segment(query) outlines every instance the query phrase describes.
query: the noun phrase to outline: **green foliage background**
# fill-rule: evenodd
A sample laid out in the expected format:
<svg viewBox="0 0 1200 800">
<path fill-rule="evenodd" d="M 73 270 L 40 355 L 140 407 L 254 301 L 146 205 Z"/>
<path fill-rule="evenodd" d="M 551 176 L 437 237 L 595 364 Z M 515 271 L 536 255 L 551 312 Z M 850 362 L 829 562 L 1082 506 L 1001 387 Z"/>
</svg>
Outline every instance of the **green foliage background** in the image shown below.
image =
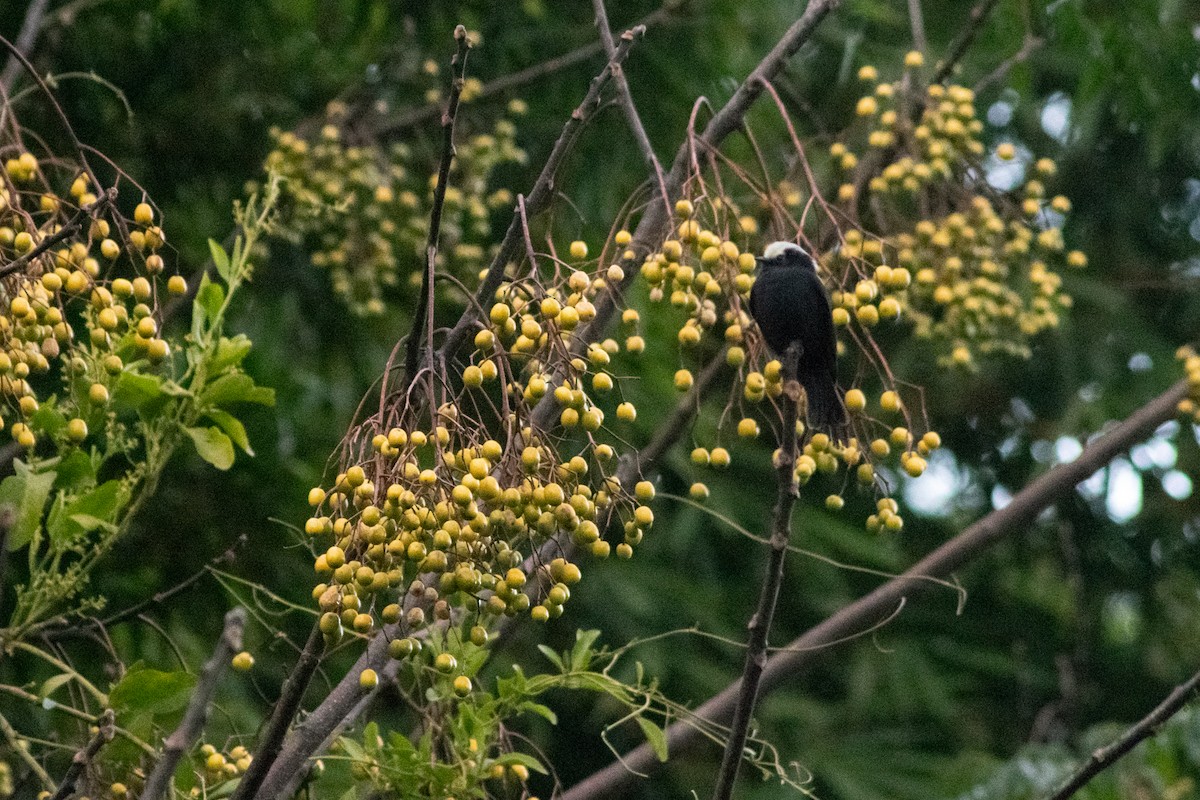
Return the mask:
<svg viewBox="0 0 1200 800">
<path fill-rule="evenodd" d="M 957 490 L 943 513 L 909 517 L 902 535 L 881 539 L 804 497 L 796 525 L 800 544 L 843 562 L 897 572 L 1046 468 L 1061 437 L 1085 437 L 1136 408 L 1177 378 L 1174 348 L 1195 339 L 1200 319 L 1200 82 L 1199 9 L 1186 1 L 1001 0 L 960 66 L 967 86 L 989 74 L 1035 37 L 1040 44 L 978 98 L 981 112 L 1002 101 L 1012 120 L 986 129 L 991 141 L 1012 140 L 1061 164 L 1052 189 L 1072 199 L 1068 244 L 1089 253 L 1090 268 L 1067 276 L 1076 307 L 1062 331 L 1039 338 L 1030 362 L 990 364 L 977 376 L 939 374 L 918 345 L 901 352 L 892 365 L 906 379 L 925 384 L 932 419 L 953 456 Z M 759 720 L 784 755 L 815 775 L 814 790 L 827 798 L 1035 797 L 1030 771 L 1057 769 L 1096 740 L 1092 727 L 1136 720 L 1200 664 L 1200 542 L 1196 499 L 1172 500 L 1161 487 L 1162 466 L 1136 468 L 1143 512 L 1126 522 L 1110 517 L 1100 494 L 1078 493 L 958 576 L 970 596 L 961 615 L 948 589 L 913 602 L 885 630 L 835 649 L 760 706 Z M 122 165 L 159 204 L 183 274 L 204 263 L 207 239 L 230 231 L 230 205 L 259 173 L 271 125 L 292 128 L 336 97 L 383 97 L 400 109 L 422 101 L 395 88 L 426 57 L 447 61 L 455 23 L 483 33 L 469 70 L 485 82 L 594 40 L 590 3 L 357 1 L 110 0 L 94 4 L 59 3 L 33 58 L 40 71 L 56 75 L 59 98 L 82 138 Z M 218 474 L 192 455 L 177 457 L 156 498 L 96 583 L 113 608 L 123 608 L 183 579 L 246 533 L 234 571 L 300 603 L 309 596 L 311 562 L 286 526 L 303 522 L 306 498 L 407 321 L 396 315 L 366 322 L 347 313 L 301 253 L 278 250 L 258 271 L 229 324 L 256 342 L 247 370 L 279 394 L 276 408 L 253 410 L 247 424 L 258 456 Z M 757 598 L 758 548 L 694 508 L 663 501 L 658 525 L 633 562 L 594 565 L 566 615 L 545 629 L 524 626 L 507 651 L 523 659 L 542 638 L 561 650 L 579 626 L 600 628 L 612 644 L 699 622 L 706 631 L 736 639 Z M 652 141 L 664 158 L 675 151 L 697 95 L 719 105 L 798 14 L 796 2 L 697 0 L 651 30 L 625 67 Z M 851 119 L 861 63 L 893 75 L 912 40 L 904 3 L 848 0 L 793 60 L 779 86 L 804 134 L 821 137 Z M 645 172 L 616 109 L 609 109 L 586 135 L 559 182 L 578 211 L 557 215 L 562 237 L 599 242 Z M 672 698 L 697 703 L 723 688 L 740 668 L 740 651 L 707 638 L 678 636 L 637 649 L 636 654 Z M 522 192 L 601 61 L 596 58 L 520 89 L 531 109 L 518 134 L 532 166 L 505 168 L 499 183 Z M 788 640 L 880 582 L 876 577 L 793 558 L 774 641 Z M 588 697 L 562 696 L 559 729 L 530 728 L 568 786 L 612 759 L 596 734 L 611 711 Z M 260 669 L 223 689 L 217 730 L 251 732 L 291 662 L 292 651 L 261 625 L 250 632 Z M 1164 791 L 1197 769 L 1200 737 L 1189 714 L 1120 778 L 1093 787 L 1090 797 L 1131 797 L 1138 774 Z M 170 641 L 195 664 L 211 646 L 230 598 L 209 580 L 154 611 Z M 713 505 L 754 531 L 762 529 L 774 486 L 765 451 L 742 448 L 735 480 L 709 476 Z M 639 797 L 705 792 L 716 756 L 707 750 L 672 760 L 668 776 L 639 784 Z M 635 394 L 645 433 L 665 414 L 675 364 L 650 358 Z M 164 670 L 178 663 L 162 632 L 127 623 L 111 632 L 119 651 Z M 968 3 L 931 0 L 922 3 L 932 50 L 940 54 L 966 24 Z M 682 495 L 695 475 L 683 448 L 665 463 L 662 489 Z M 1196 475 L 1200 452 L 1187 425 L 1166 437 L 1177 450 L 1178 469 Z M 763 103 L 749 122 L 768 149 L 785 140 L 776 116 Z M 54 138 L 56 127 L 45 106 L 28 98 L 20 106 L 25 124 Z M 612 2 L 609 17 L 621 27 L 656 9 L 650 2 Z M 1070 107 L 1068 134 L 1058 141 L 1041 124 L 1051 104 Z M 0 6 L 0 31 L 11 36 L 25 12 L 22 2 Z M 435 159 L 437 135 L 428 125 L 404 137 Z M 302 639 L 309 620 L 294 616 L 265 621 Z M 82 645 L 71 654 L 99 672 L 106 656 Z M 619 748 L 641 741 L 630 725 L 611 734 Z M 746 795 L 776 796 L 783 790 L 766 783 Z M 487 100 L 462 113 L 488 116 Z M 696 424 L 710 431 L 719 406 Z"/>
</svg>

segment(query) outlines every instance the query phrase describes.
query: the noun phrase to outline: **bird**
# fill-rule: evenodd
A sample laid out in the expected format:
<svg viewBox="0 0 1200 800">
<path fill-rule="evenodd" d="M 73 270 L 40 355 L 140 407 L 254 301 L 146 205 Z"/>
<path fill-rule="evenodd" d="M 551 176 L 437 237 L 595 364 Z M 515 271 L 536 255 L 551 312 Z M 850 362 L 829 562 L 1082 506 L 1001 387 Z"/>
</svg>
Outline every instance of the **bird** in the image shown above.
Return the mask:
<svg viewBox="0 0 1200 800">
<path fill-rule="evenodd" d="M 782 358 L 793 341 L 801 347 L 796 376 L 807 395 L 807 417 L 811 427 L 835 434 L 846 423 L 845 411 L 836 376 L 837 346 L 829 296 L 816 271 L 816 265 L 811 255 L 794 242 L 779 241 L 768 244 L 761 257 L 757 257 L 758 275 L 752 287 L 749 299 L 750 312 L 770 350 Z"/>
</svg>

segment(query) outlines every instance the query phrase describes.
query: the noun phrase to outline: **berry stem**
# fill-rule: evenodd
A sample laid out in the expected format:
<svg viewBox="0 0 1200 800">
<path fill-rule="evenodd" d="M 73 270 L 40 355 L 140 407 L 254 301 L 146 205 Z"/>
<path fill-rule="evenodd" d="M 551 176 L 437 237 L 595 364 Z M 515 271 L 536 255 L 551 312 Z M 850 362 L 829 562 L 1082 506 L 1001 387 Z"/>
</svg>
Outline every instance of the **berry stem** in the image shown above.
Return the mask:
<svg viewBox="0 0 1200 800">
<path fill-rule="evenodd" d="M 773 517 L 769 556 L 758 605 L 747 626 L 748 636 L 745 664 L 740 682 L 736 707 L 713 796 L 715 800 L 729 800 L 739 769 L 760 684 L 767 660 L 768 639 L 783 579 L 785 559 L 791 534 L 791 516 L 798 494 L 795 476 L 795 465 L 798 448 L 797 426 L 799 411 L 796 394 L 785 391 L 781 397 L 783 408 L 783 426 L 781 430 L 780 451 L 777 463 L 778 491 Z M 796 341 L 788 346 L 783 361 L 783 379 L 786 386 L 796 381 L 801 348 Z"/>
</svg>

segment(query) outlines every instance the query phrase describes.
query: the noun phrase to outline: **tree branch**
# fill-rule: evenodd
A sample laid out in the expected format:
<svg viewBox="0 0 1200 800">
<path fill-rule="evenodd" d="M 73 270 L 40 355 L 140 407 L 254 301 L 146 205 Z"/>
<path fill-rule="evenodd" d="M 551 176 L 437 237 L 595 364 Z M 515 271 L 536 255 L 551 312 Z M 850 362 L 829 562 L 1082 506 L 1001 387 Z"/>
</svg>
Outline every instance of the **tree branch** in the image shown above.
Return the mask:
<svg viewBox="0 0 1200 800">
<path fill-rule="evenodd" d="M 113 739 L 115 734 L 114 713 L 111 709 L 107 709 L 100 718 L 99 729 L 85 748 L 76 752 L 67 771 L 55 792 L 48 800 L 64 800 L 74 794 L 77 782 L 85 767 L 96 755 L 102 747 Z"/>
<path fill-rule="evenodd" d="M 210 703 L 216 689 L 218 681 L 228 665 L 233 654 L 241 650 L 247 614 L 244 608 L 235 607 L 226 614 L 222 633 L 212 655 L 203 668 L 200 679 L 180 724 L 165 740 L 162 755 L 147 778 L 140 796 L 141 800 L 157 800 L 167 794 L 177 766 L 181 758 L 199 738 L 207 721 Z"/>
<path fill-rule="evenodd" d="M 1115 763 L 1142 741 L 1157 732 L 1159 728 L 1186 705 L 1200 687 L 1200 671 L 1176 688 L 1154 709 L 1110 744 L 1093 752 L 1087 762 L 1052 795 L 1048 800 L 1066 800 L 1071 797 L 1094 777 Z"/>
<path fill-rule="evenodd" d="M 421 291 L 407 345 L 404 382 L 411 383 L 416 375 L 422 340 L 432 354 L 432 341 L 434 294 L 433 289 L 441 221 L 452 159 L 455 155 L 454 140 L 454 127 L 465 77 L 467 55 L 471 46 L 464 26 L 458 25 L 453 33 L 458 48 L 450 63 L 453 74 L 447 107 L 442 117 L 443 144 L 431 212 L 426 250 L 426 262 Z M 423 331 L 427 323 L 430 330 Z"/>
<path fill-rule="evenodd" d="M 614 72 L 613 79 L 617 89 L 619 101 L 631 131 L 648 167 L 653 171 L 663 203 L 668 203 L 664 174 L 660 163 L 649 140 L 633 99 L 623 69 L 617 68 Z M 596 18 L 596 23 L 605 51 L 611 60 L 616 55 L 616 45 L 613 39 L 606 12 L 604 0 L 592 0 Z"/>
<path fill-rule="evenodd" d="M 81 226 L 84 218 L 94 218 L 101 208 L 115 200 L 116 190 L 110 188 L 93 203 L 79 208 L 72 217 L 53 234 L 45 238 L 35 247 L 25 254 L 14 259 L 8 263 L 0 266 L 0 278 L 6 277 L 17 272 L 62 241 L 74 234 Z"/>
<path fill-rule="evenodd" d="M 939 61 L 931 83 L 941 83 L 945 81 L 971 45 L 993 8 L 998 4 L 999 0 L 982 0 L 971 10 L 967 24 L 949 48 L 944 58 Z"/>
<path fill-rule="evenodd" d="M 558 169 L 571 149 L 577 135 L 598 107 L 601 92 L 614 73 L 625 59 L 634 41 L 644 33 L 644 28 L 638 27 L 624 32 L 613 56 L 598 75 L 594 78 L 584 99 L 578 107 L 572 112 L 525 201 L 525 208 L 528 216 L 536 215 L 546 208 L 555 195 L 554 181 Z M 447 337 L 440 351 L 441 360 L 446 361 L 453 357 L 462 346 L 478 319 L 480 309 L 489 308 L 496 291 L 505 276 L 508 263 L 515 257 L 522 243 L 522 226 L 520 215 L 514 210 L 513 218 L 483 281 L 476 294 L 475 302 L 469 304 Z"/>
<path fill-rule="evenodd" d="M 891 614 L 900 602 L 930 589 L 929 577 L 944 578 L 975 559 L 993 545 L 1010 535 L 1024 533 L 1039 513 L 1129 447 L 1151 435 L 1157 427 L 1175 416 L 1177 403 L 1189 394 L 1187 381 L 1181 381 L 1103 435 L 1091 442 L 1075 461 L 1052 468 L 1017 493 L 1008 505 L 983 517 L 902 574 L 850 604 L 788 644 L 766 664 L 761 691 L 768 692 L 793 676 L 818 654 L 832 644 L 857 634 Z M 562 794 L 560 800 L 594 800 L 626 791 L 636 772 L 648 773 L 660 763 L 648 745 L 641 745 Z M 738 685 L 734 684 L 699 707 L 695 715 L 714 721 L 728 719 L 736 702 Z M 667 728 L 668 748 L 677 754 L 705 740 L 699 730 L 684 723 L 676 723 Z"/>
<path fill-rule="evenodd" d="M 799 343 L 793 342 L 785 352 L 783 374 L 785 390 L 782 396 L 783 416 L 779 454 L 777 464 L 778 494 L 774 511 L 768 563 L 757 608 L 749 621 L 746 655 L 730 732 L 725 748 L 713 795 L 714 800 L 729 800 L 739 771 L 763 672 L 767 661 L 768 640 L 783 579 L 785 560 L 791 533 L 791 515 L 798 496 L 795 472 L 798 443 L 797 433 L 799 386 L 795 379 L 801 350 Z"/>
<path fill-rule="evenodd" d="M 223 563 L 232 563 L 236 557 L 236 551 L 248 541 L 247 534 L 242 534 L 231 547 L 184 580 L 169 589 L 157 593 L 143 601 L 101 619 L 90 618 L 81 620 L 63 618 L 53 621 L 54 626 L 40 634 L 46 641 L 55 641 L 86 636 L 94 629 L 103 629 L 138 616 L 150 608 L 159 606 L 166 601 L 196 584 L 201 578 L 210 573 L 210 568 Z M 0 520 L 0 530 L 4 529 Z"/>
<path fill-rule="evenodd" d="M 323 648 L 323 637 L 318 625 L 314 624 L 308 640 L 296 665 L 284 685 L 280 699 L 276 704 L 263 732 L 249 768 L 243 775 L 231 800 L 248 800 L 256 795 L 259 787 L 279 755 L 286 735 L 293 719 L 298 711 L 305 692 L 318 665 Z"/>
<path fill-rule="evenodd" d="M 27 56 L 31 51 L 41 30 L 49 0 L 33 0 L 28 7 L 20 29 L 14 43 L 15 47 Z M 14 56 L 10 55 L 0 76 L 0 94 L 7 95 L 11 90 L 17 74 L 21 67 L 20 61 Z"/>
<path fill-rule="evenodd" d="M 572 51 L 511 74 L 499 77 L 485 84 L 475 96 L 475 100 L 482 100 L 518 87 L 586 61 L 605 50 L 602 42 L 593 41 Z M 381 121 L 374 126 L 374 131 L 381 135 L 387 135 L 428 122 L 436 118 L 442 109 L 437 105 L 427 105 L 401 113 Z M 665 21 L 678 12 L 679 5 L 670 3 L 646 16 L 630 27 L 651 27 Z"/>
</svg>

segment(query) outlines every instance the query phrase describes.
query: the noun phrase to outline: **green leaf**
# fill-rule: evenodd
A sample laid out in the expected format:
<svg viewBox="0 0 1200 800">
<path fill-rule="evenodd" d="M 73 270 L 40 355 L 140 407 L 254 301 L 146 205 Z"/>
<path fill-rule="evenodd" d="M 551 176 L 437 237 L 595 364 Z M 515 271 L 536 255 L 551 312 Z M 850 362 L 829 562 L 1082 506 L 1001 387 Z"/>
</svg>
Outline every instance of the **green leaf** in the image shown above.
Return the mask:
<svg viewBox="0 0 1200 800">
<path fill-rule="evenodd" d="M 196 683 L 196 677 L 181 671 L 166 672 L 134 665 L 113 688 L 109 696 L 110 706 L 117 712 L 119 720 L 123 715 L 131 716 L 167 714 L 184 708 Z"/>
<path fill-rule="evenodd" d="M 189 427 L 184 429 L 191 439 L 199 455 L 206 461 L 221 470 L 227 470 L 233 465 L 235 458 L 232 439 L 215 426 L 206 428 L 198 427 Z"/>
<path fill-rule="evenodd" d="M 192 335 L 198 340 L 202 340 L 209 321 L 215 319 L 219 314 L 225 298 L 225 292 L 221 285 L 211 281 L 206 273 L 202 277 L 193 305 Z"/>
<path fill-rule="evenodd" d="M 201 402 L 205 405 L 221 407 L 240 402 L 256 403 L 267 406 L 273 406 L 275 399 L 274 391 L 270 388 L 257 386 L 251 377 L 243 373 L 236 373 L 222 376 L 211 383 L 201 395 Z"/>
<path fill-rule="evenodd" d="M 167 400 L 162 377 L 125 371 L 118 378 L 114 391 L 114 401 L 139 411 L 153 412 L 162 406 Z"/>
<path fill-rule="evenodd" d="M 539 644 L 537 648 L 561 673 L 566 671 L 564 663 L 559 654 L 547 645 Z"/>
<path fill-rule="evenodd" d="M 539 759 L 526 753 L 514 751 L 499 755 L 494 762 L 506 766 L 511 766 L 517 764 L 521 764 L 531 770 L 544 775 L 549 774 L 546 768 Z"/>
<path fill-rule="evenodd" d="M 41 403 L 38 409 L 32 416 L 31 420 L 34 428 L 52 436 L 56 434 L 66 426 L 67 420 L 63 413 L 55 407 L 55 398 L 51 397 Z"/>
<path fill-rule="evenodd" d="M 110 480 L 76 499 L 64 507 L 55 507 L 50 514 L 47 523 L 47 531 L 53 541 L 68 541 L 98 528 L 114 529 L 113 522 L 120 508 L 124 505 L 125 499 L 122 495 L 120 481 Z"/>
<path fill-rule="evenodd" d="M 17 550 L 31 542 L 41 526 L 44 509 L 57 475 L 54 471 L 35 474 L 25 462 L 14 460 L 15 473 L 0 482 L 0 507 L 9 507 L 15 517 L 7 538 L 7 548 L 11 551 Z"/>
<path fill-rule="evenodd" d="M 552 709 L 545 705 L 531 701 L 527 701 L 521 705 L 521 710 L 533 713 L 545 719 L 552 725 L 557 725 L 557 715 Z"/>
<path fill-rule="evenodd" d="M 212 260 L 217 272 L 226 283 L 229 283 L 230 267 L 230 261 L 228 255 L 223 248 L 221 244 L 210 238 L 208 243 Z"/>
<path fill-rule="evenodd" d="M 653 751 L 660 762 L 666 762 L 668 757 L 668 745 L 664 730 L 651 721 L 641 716 L 635 718 Z"/>
<path fill-rule="evenodd" d="M 56 469 L 57 475 L 55 488 L 62 491 L 81 491 L 95 485 L 96 475 L 96 465 L 91 454 L 82 450 L 75 450 L 62 457 Z"/>
<path fill-rule="evenodd" d="M 252 346 L 251 340 L 243 334 L 239 334 L 233 338 L 223 337 L 219 340 L 216 352 L 212 357 L 210 363 L 210 369 L 214 374 L 222 372 L 228 368 L 240 365 L 250 351 Z"/>
<path fill-rule="evenodd" d="M 251 456 L 255 454 L 249 443 L 247 432 L 242 422 L 227 412 L 217 409 L 210 409 L 204 412 L 206 416 L 218 425 L 230 438 L 234 443 L 246 453 Z"/>
<path fill-rule="evenodd" d="M 576 642 L 570 653 L 570 663 L 573 669 L 580 670 L 586 670 L 590 665 L 594 651 L 593 646 L 599 637 L 601 632 L 597 630 L 581 630 L 576 632 Z"/>
</svg>

